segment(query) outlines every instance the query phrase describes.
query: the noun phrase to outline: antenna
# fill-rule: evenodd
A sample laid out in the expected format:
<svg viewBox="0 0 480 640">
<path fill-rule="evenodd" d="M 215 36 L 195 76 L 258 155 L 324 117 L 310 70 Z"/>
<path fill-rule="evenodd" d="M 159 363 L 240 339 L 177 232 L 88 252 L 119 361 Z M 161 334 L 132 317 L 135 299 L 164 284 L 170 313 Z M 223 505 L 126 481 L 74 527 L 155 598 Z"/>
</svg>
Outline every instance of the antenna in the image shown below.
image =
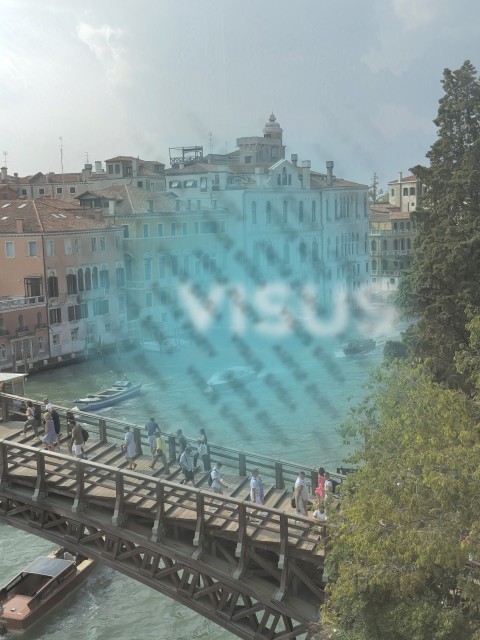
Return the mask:
<svg viewBox="0 0 480 640">
<path fill-rule="evenodd" d="M 60 143 L 60 152 L 61 166 L 61 170 L 62 176 L 64 171 L 63 164 L 63 140 L 61 136 L 59 137 Z"/>
</svg>

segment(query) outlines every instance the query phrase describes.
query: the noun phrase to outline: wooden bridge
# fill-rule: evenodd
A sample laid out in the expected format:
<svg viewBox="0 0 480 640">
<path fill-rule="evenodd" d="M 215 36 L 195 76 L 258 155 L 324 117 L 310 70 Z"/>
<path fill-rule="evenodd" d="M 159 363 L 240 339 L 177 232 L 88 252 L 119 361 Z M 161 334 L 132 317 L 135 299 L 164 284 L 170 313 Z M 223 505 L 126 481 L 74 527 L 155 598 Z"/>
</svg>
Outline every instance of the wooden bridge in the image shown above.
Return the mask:
<svg viewBox="0 0 480 640">
<path fill-rule="evenodd" d="M 23 424 L 14 413 L 24 399 L 0 392 L 2 415 L 0 423 L 0 521 L 72 549 L 115 569 L 161 592 L 215 622 L 242 639 L 308 639 L 323 596 L 325 527 L 295 513 L 289 504 L 299 467 L 290 463 L 209 443 L 211 461 L 223 463 L 222 474 L 229 487 L 227 496 L 214 493 L 208 487 L 208 471 L 196 474 L 196 488 L 180 485 L 181 473 L 176 461 L 179 451 L 176 437 L 167 434 L 172 473 L 162 476 L 162 468 L 152 471 L 149 465 L 152 457 L 143 455 L 143 449 L 149 452 L 144 429 L 132 425 L 138 452 L 136 471 L 128 471 L 121 447 L 126 423 L 83 413 L 77 419 L 91 434 L 86 447 L 88 461 L 72 457 L 67 449 L 66 408 L 56 407 L 61 417 L 63 434 L 60 452 L 45 451 L 31 430 L 23 437 Z M 248 500 L 250 474 L 257 466 L 265 482 L 265 505 L 257 508 Z M 316 486 L 316 472 L 309 470 L 312 486 Z"/>
</svg>

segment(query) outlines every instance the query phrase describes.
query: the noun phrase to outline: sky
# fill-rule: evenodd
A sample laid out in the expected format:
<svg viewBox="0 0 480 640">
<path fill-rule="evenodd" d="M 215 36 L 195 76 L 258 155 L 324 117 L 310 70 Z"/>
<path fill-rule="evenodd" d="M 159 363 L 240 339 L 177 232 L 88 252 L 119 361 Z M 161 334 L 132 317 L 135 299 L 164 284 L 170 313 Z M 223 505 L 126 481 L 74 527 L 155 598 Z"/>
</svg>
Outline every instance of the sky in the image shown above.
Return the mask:
<svg viewBox="0 0 480 640">
<path fill-rule="evenodd" d="M 282 0 L 138 0 L 134 3 L 123 0 L 0 0 L 0 159 L 11 174 L 31 175 L 37 172 L 62 171 L 80 171 L 87 160 L 92 163 L 123 154 L 169 163 L 169 147 L 202 145 L 205 153 L 235 150 L 237 137 L 260 135 L 272 110 L 282 128 L 287 157 L 296 152 L 300 160 L 311 160 L 313 170 L 324 171 L 326 160 L 334 160 L 336 176 L 369 185 L 375 171 L 382 188 L 418 163 L 426 164 L 425 154 L 437 136 L 433 122 L 442 92 L 441 80 L 444 68 L 457 69 L 467 59 L 480 68 L 480 3 L 476 0 L 308 0 L 297 2 Z"/>
</svg>

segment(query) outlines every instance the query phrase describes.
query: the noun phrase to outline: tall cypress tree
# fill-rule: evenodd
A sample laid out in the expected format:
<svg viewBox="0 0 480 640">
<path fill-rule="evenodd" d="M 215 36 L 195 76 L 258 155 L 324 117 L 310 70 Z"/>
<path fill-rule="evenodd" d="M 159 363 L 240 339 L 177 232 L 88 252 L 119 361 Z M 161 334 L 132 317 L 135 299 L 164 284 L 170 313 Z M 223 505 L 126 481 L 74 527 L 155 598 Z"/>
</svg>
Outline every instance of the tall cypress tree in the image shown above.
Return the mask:
<svg viewBox="0 0 480 640">
<path fill-rule="evenodd" d="M 418 166 L 411 169 L 425 186 L 417 211 L 412 215 L 418 230 L 413 263 L 400 283 L 397 301 L 402 310 L 417 317 L 418 321 L 407 333 L 405 338 L 411 353 L 425 359 L 435 376 L 453 386 L 467 387 L 466 381 L 455 367 L 455 354 L 468 343 L 467 312 L 472 309 L 480 311 L 480 84 L 476 70 L 467 60 L 457 71 L 445 70 L 442 82 L 445 95 L 440 99 L 438 114 L 434 122 L 438 128 L 438 138 L 427 154 L 431 167 Z"/>
</svg>

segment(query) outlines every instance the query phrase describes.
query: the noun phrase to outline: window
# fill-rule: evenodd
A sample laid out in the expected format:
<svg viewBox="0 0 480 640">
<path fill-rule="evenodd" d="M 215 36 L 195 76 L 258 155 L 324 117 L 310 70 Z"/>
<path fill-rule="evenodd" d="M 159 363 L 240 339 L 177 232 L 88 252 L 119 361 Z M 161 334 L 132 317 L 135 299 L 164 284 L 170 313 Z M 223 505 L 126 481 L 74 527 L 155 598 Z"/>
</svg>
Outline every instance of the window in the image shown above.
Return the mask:
<svg viewBox="0 0 480 640">
<path fill-rule="evenodd" d="M 172 276 L 174 276 L 178 275 L 178 256 L 174 255 L 172 255 L 171 258 L 171 270 Z"/>
<path fill-rule="evenodd" d="M 54 308 L 49 310 L 49 318 L 50 324 L 58 324 L 62 322 L 61 315 L 61 308 Z"/>
<path fill-rule="evenodd" d="M 65 255 L 72 255 L 72 243 L 71 239 L 66 238 L 64 241 L 64 247 Z"/>
<path fill-rule="evenodd" d="M 98 274 L 98 269 L 95 265 L 92 270 L 92 285 L 93 289 L 98 289 L 99 285 Z"/>
<path fill-rule="evenodd" d="M 75 194 L 76 192 L 76 187 L 74 186 L 70 186 L 69 189 L 69 193 L 71 194 Z"/>
<path fill-rule="evenodd" d="M 78 288 L 79 291 L 84 291 L 85 289 L 84 277 L 84 273 L 82 268 L 79 268 L 77 272 L 77 276 Z"/>
<path fill-rule="evenodd" d="M 40 196 L 41 195 L 44 195 L 45 193 L 45 189 L 43 188 L 39 188 L 38 192 Z"/>
<path fill-rule="evenodd" d="M 63 194 L 63 188 L 61 187 L 56 187 L 56 194 Z"/>
<path fill-rule="evenodd" d="M 159 278 L 165 278 L 166 272 L 166 260 L 165 256 L 161 256 L 159 259 Z"/>
<path fill-rule="evenodd" d="M 408 188 L 403 188 L 403 196 L 408 196 Z"/>
<path fill-rule="evenodd" d="M 18 329 L 21 330 L 25 330 L 24 317 L 21 313 L 18 317 Z"/>
<path fill-rule="evenodd" d="M 5 244 L 5 254 L 6 258 L 15 258 L 15 251 L 14 242 L 12 241 L 6 241 Z"/>
<path fill-rule="evenodd" d="M 154 210 L 154 202 L 153 200 L 149 200 L 148 203 L 148 208 L 149 212 L 153 212 Z"/>
<path fill-rule="evenodd" d="M 26 196 L 27 194 L 27 190 L 25 189 L 21 189 L 21 194 L 22 196 Z"/>
<path fill-rule="evenodd" d="M 105 251 L 106 247 L 106 238 L 105 236 L 101 236 L 100 239 L 100 249 L 101 251 Z"/>
<path fill-rule="evenodd" d="M 85 303 L 81 304 L 68 306 L 68 322 L 77 321 L 88 317 L 88 305 Z"/>
<path fill-rule="evenodd" d="M 125 275 L 124 268 L 122 267 L 117 267 L 116 272 L 116 279 L 117 287 L 124 287 L 125 285 Z"/>
<path fill-rule="evenodd" d="M 80 253 L 81 251 L 81 239 L 79 238 L 75 238 L 74 241 L 74 249 L 75 253 Z"/>
<path fill-rule="evenodd" d="M 133 280 L 133 260 L 131 256 L 126 254 L 125 259 L 125 267 L 126 281 L 130 282 L 131 281 Z"/>
<path fill-rule="evenodd" d="M 6 346 L 5 344 L 1 344 L 0 347 L 0 359 L 2 360 L 6 360 L 7 358 L 7 353 Z"/>
<path fill-rule="evenodd" d="M 199 234 L 199 224 L 200 223 L 196 222 L 194 224 L 194 232 L 195 234 Z"/>
<path fill-rule="evenodd" d="M 150 257 L 146 257 L 148 258 L 144 258 L 144 277 L 145 281 L 151 281 L 152 277 L 152 258 Z"/>
<path fill-rule="evenodd" d="M 58 284 L 58 279 L 56 275 L 52 272 L 51 271 L 47 280 L 48 296 L 51 297 L 58 297 L 59 293 Z"/>
<path fill-rule="evenodd" d="M 37 255 L 37 242 L 35 241 L 32 241 L 28 242 L 28 256 L 31 257 L 36 257 Z"/>
<path fill-rule="evenodd" d="M 390 194 L 391 192 L 391 196 L 394 197 L 395 193 L 394 189 L 392 187 Z"/>
<path fill-rule="evenodd" d="M 252 162 L 252 156 L 245 156 L 245 163 L 247 164 Z"/>
<path fill-rule="evenodd" d="M 109 301 L 107 300 L 94 300 L 93 305 L 93 312 L 94 316 L 109 314 Z"/>
<path fill-rule="evenodd" d="M 128 224 L 124 224 L 123 226 L 122 224 L 123 230 L 123 237 L 125 238 L 129 238 L 129 226 Z"/>
<path fill-rule="evenodd" d="M 318 241 L 314 240 L 312 242 L 312 262 L 318 262 L 319 260 L 319 245 Z"/>
<path fill-rule="evenodd" d="M 183 259 L 183 273 L 186 275 L 190 274 L 189 273 L 189 256 L 187 255 L 185 255 Z"/>
<path fill-rule="evenodd" d="M 106 321 L 105 321 L 104 325 L 105 329 L 105 333 L 111 333 L 111 323 Z"/>
<path fill-rule="evenodd" d="M 150 226 L 148 223 L 144 223 L 146 224 L 143 224 L 143 237 L 145 238 L 149 238 L 150 236 Z"/>
<path fill-rule="evenodd" d="M 77 276 L 74 274 L 69 274 L 66 276 L 67 288 L 67 294 L 70 295 L 76 294 L 78 292 L 77 283 Z"/>
<path fill-rule="evenodd" d="M 47 240 L 46 243 L 46 256 L 48 257 L 52 257 L 54 254 L 54 244 L 53 240 Z"/>
<path fill-rule="evenodd" d="M 43 279 L 39 276 L 37 277 L 28 277 L 24 278 L 25 294 L 26 297 L 37 297 L 43 295 Z"/>
<path fill-rule="evenodd" d="M 90 267 L 86 267 L 85 272 L 85 290 L 87 291 L 91 290 L 92 286 L 91 279 L 91 272 Z"/>
<path fill-rule="evenodd" d="M 43 323 L 43 316 L 42 312 L 37 312 L 36 317 L 36 328 L 41 328 L 45 326 L 47 325 Z"/>
<path fill-rule="evenodd" d="M 100 270 L 99 275 L 99 279 L 100 287 L 107 289 L 111 288 L 110 287 L 109 270 L 105 267 L 104 267 Z"/>
<path fill-rule="evenodd" d="M 60 344 L 60 334 L 53 334 L 52 337 L 52 344 L 55 346 L 59 346 Z"/>
<path fill-rule="evenodd" d="M 115 164 L 115 172 L 116 174 L 120 174 L 120 166 L 119 164 Z"/>
<path fill-rule="evenodd" d="M 299 222 L 302 223 L 304 222 L 304 208 L 303 201 L 300 201 L 299 204 L 299 212 L 298 210 L 299 216 Z"/>
<path fill-rule="evenodd" d="M 183 223 L 182 224 L 182 231 L 183 235 L 187 235 L 188 227 L 187 228 L 187 223 L 185 222 Z"/>
<path fill-rule="evenodd" d="M 70 332 L 72 342 L 73 341 L 77 341 L 79 337 L 79 329 L 77 328 L 72 328 Z"/>
<path fill-rule="evenodd" d="M 96 237 L 92 237 L 91 240 L 91 251 L 93 252 L 97 251 L 97 239 Z"/>
<path fill-rule="evenodd" d="M 175 236 L 176 234 L 176 223 L 171 223 L 171 236 Z"/>
<path fill-rule="evenodd" d="M 411 197 L 413 194 L 414 196 L 416 192 L 415 187 L 410 187 L 410 193 Z"/>
<path fill-rule="evenodd" d="M 139 188 L 143 188 L 143 181 L 137 181 L 137 187 Z"/>
<path fill-rule="evenodd" d="M 115 247 L 116 249 L 120 249 L 121 247 L 121 237 L 118 235 L 116 235 L 115 238 Z"/>
<path fill-rule="evenodd" d="M 152 292 L 146 292 L 145 299 L 147 309 L 153 307 L 153 297 Z"/>
<path fill-rule="evenodd" d="M 301 263 L 305 263 L 306 262 L 307 254 L 307 247 L 305 242 L 301 242 L 299 246 L 299 250 L 300 260 Z"/>
<path fill-rule="evenodd" d="M 114 168 L 114 166 L 110 164 L 109 166 L 108 164 L 108 172 L 109 174 L 113 174 Z"/>
</svg>

